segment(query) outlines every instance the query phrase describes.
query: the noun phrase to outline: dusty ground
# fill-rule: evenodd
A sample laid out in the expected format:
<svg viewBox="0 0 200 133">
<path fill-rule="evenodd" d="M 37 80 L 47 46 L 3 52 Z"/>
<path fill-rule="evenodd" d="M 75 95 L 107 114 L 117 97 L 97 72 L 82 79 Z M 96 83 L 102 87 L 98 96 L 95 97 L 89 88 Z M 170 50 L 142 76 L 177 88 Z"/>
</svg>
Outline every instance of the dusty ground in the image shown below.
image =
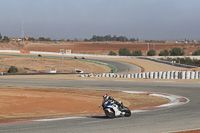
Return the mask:
<svg viewBox="0 0 200 133">
<path fill-rule="evenodd" d="M 0 55 L 0 64 L 8 65 L 9 66 L 13 66 L 26 69 L 35 71 L 40 72 L 44 72 L 47 70 L 49 70 L 50 69 L 45 66 L 50 65 L 56 65 L 57 72 L 62 72 L 62 68 L 65 68 L 64 69 L 63 72 L 68 73 L 75 73 L 75 69 L 79 69 L 85 72 L 86 73 L 97 73 L 110 72 L 111 69 L 104 65 L 101 65 L 93 63 L 80 61 L 70 60 L 66 60 L 65 58 L 64 62 L 61 60 L 63 59 L 56 59 L 38 58 L 31 58 L 10 56 Z M 9 67 L 0 66 L 0 72 L 4 72 L 8 71 Z M 29 71 L 21 70 L 18 71 L 21 72 L 30 73 Z M 63 66 L 63 62 L 64 63 L 64 67 Z"/>
<path fill-rule="evenodd" d="M 19 50 L 38 51 L 61 52 L 60 51 L 60 49 L 71 49 L 73 53 L 92 54 L 102 54 L 106 55 L 111 51 L 113 51 L 117 53 L 120 48 L 125 48 L 125 47 L 129 48 L 130 51 L 135 50 L 141 50 L 143 53 L 143 55 L 146 55 L 147 51 L 147 43 L 142 43 L 122 42 L 61 42 L 58 44 L 57 44 L 50 42 L 37 42 L 33 43 L 29 42 L 25 42 L 25 44 L 22 44 L 14 42 L 9 42 L 8 44 L 2 43 L 0 43 L 0 49 L 6 49 Z M 156 50 L 157 55 L 160 51 L 167 49 L 170 50 L 175 47 L 180 47 L 178 48 L 184 49 L 186 55 L 189 55 L 196 50 L 200 49 L 200 44 L 191 43 L 189 44 L 175 44 L 175 42 L 171 42 L 167 43 L 150 43 L 149 47 L 150 51 L 152 49 Z"/>
<path fill-rule="evenodd" d="M 119 49 L 127 47 L 130 51 L 137 50 L 141 50 L 144 56 L 147 52 L 147 43 L 143 43 L 121 42 L 79 42 L 61 42 L 60 44 L 56 44 L 57 45 L 55 47 L 50 49 L 49 46 L 50 45 L 55 45 L 55 44 L 47 44 L 38 46 L 37 43 L 35 46 L 34 44 L 30 45 L 26 45 L 23 49 L 27 50 L 40 51 L 46 51 L 48 48 L 48 51 L 57 52 L 59 52 L 60 49 L 71 49 L 73 53 L 92 54 L 103 54 L 107 55 L 110 51 L 114 51 L 114 52 L 118 53 Z M 200 45 L 194 44 L 184 44 L 166 43 L 157 43 L 154 45 L 150 43 L 149 47 L 150 51 L 152 49 L 156 50 L 156 53 L 159 54 L 159 52 L 166 49 L 170 50 L 175 47 L 180 47 L 178 48 L 184 49 L 186 55 L 189 55 L 196 50 L 200 48 Z"/>
<path fill-rule="evenodd" d="M 128 106 L 131 110 L 138 109 L 143 109 L 163 104 L 169 102 L 169 100 L 162 98 L 155 97 L 147 95 L 131 94 L 124 93 L 120 92 L 104 91 L 80 90 L 72 89 L 50 89 L 30 88 L 8 87 L 0 87 L 0 123 L 3 123 L 19 121 L 24 121 L 37 119 L 52 118 L 64 117 L 75 116 L 100 115 L 104 114 L 101 108 L 97 107 L 102 103 L 102 95 L 107 93 L 115 98 L 119 101 L 123 101 L 124 105 Z"/>
</svg>

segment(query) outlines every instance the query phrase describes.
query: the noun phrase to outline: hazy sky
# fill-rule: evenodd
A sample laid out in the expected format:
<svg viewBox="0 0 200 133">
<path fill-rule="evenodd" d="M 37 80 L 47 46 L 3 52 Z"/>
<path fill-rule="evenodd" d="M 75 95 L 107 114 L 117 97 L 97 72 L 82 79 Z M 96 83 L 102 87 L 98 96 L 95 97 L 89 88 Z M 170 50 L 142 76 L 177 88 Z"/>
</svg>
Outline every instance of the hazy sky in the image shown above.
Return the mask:
<svg viewBox="0 0 200 133">
<path fill-rule="evenodd" d="M 200 0 L 0 0 L 0 31 L 3 36 L 21 37 L 21 33 L 22 21 L 23 19 L 25 36 L 40 37 L 49 37 L 52 39 L 71 39 L 78 38 L 82 39 L 86 38 L 90 38 L 94 35 L 113 35 L 139 38 L 143 40 L 146 39 L 174 40 L 179 39 L 191 39 L 200 40 Z"/>
</svg>

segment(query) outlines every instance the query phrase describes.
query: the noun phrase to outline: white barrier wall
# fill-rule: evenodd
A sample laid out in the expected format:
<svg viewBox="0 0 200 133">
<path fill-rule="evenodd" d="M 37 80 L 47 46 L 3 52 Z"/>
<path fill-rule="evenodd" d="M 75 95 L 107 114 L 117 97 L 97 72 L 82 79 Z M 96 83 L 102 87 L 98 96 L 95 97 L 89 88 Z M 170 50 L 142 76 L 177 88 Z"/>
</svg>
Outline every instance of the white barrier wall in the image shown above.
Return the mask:
<svg viewBox="0 0 200 133">
<path fill-rule="evenodd" d="M 7 53 L 20 53 L 20 51 L 18 50 L 0 50 L 0 52 Z"/>
<path fill-rule="evenodd" d="M 82 74 L 81 77 L 105 77 L 110 78 L 108 77 L 115 78 L 143 78 L 160 79 L 200 79 L 200 71 L 169 71 L 167 72 L 151 72 L 143 73 L 127 74 L 117 74 L 111 73 L 95 74 L 96 75 L 92 74 Z"/>
</svg>

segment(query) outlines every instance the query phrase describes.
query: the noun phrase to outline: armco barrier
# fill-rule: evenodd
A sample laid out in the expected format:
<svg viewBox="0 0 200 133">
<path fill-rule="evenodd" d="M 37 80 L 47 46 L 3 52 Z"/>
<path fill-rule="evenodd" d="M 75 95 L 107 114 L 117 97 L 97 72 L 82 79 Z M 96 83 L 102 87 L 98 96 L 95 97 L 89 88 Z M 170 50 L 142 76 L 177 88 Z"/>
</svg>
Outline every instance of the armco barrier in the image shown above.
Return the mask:
<svg viewBox="0 0 200 133">
<path fill-rule="evenodd" d="M 151 72 L 143 73 L 127 74 L 117 74 L 111 73 L 95 74 L 81 74 L 81 77 L 97 77 L 114 78 L 145 78 L 149 79 L 147 78 L 154 79 L 200 79 L 200 71 L 168 71 L 166 72 Z"/>
</svg>

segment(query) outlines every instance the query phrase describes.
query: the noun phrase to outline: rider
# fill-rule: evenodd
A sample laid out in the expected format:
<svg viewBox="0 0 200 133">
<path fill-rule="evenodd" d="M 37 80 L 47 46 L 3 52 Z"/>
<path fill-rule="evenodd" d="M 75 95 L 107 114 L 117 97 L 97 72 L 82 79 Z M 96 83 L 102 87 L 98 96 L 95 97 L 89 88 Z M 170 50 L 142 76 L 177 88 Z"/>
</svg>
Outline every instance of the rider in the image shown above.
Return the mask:
<svg viewBox="0 0 200 133">
<path fill-rule="evenodd" d="M 102 104 L 105 104 L 103 103 L 107 101 L 112 103 L 113 102 L 118 105 L 120 111 L 121 109 L 122 111 L 123 105 L 121 101 L 119 102 L 115 100 L 114 99 L 113 97 L 109 96 L 107 95 L 109 94 L 105 94 L 104 93 L 103 98 Z"/>
</svg>

